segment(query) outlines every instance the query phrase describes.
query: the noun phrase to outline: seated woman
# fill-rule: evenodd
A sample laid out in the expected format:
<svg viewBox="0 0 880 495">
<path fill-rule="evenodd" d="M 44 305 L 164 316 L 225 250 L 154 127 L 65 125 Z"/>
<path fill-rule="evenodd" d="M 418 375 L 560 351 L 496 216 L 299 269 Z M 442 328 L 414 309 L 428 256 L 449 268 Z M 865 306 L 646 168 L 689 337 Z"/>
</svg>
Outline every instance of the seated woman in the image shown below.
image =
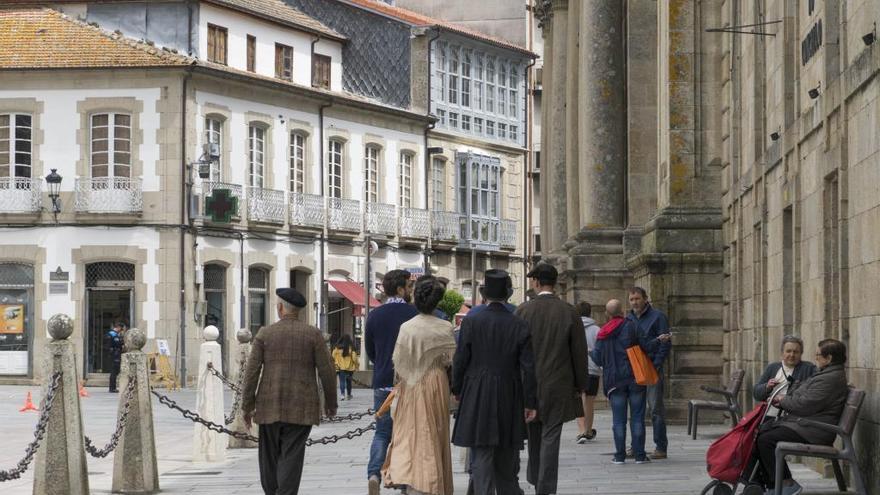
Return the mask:
<svg viewBox="0 0 880 495">
<path fill-rule="evenodd" d="M 815 357 L 819 371 L 785 396 L 776 395 L 773 399 L 772 404 L 786 413 L 776 421 L 763 425 L 758 435 L 756 444 L 761 463 L 767 475 L 768 484 L 772 487 L 775 470 L 775 449 L 778 442 L 792 442 L 825 445 L 831 445 L 835 439 L 835 433 L 796 423 L 801 418 L 832 424 L 837 424 L 844 409 L 848 393 L 847 379 L 844 365 L 847 359 L 846 347 L 842 342 L 832 339 L 826 339 L 819 342 Z M 792 495 L 801 493 L 801 487 L 792 478 L 787 465 L 783 467 L 784 481 L 783 494 Z"/>
<path fill-rule="evenodd" d="M 808 361 L 802 361 L 803 347 L 803 342 L 799 337 L 792 335 L 787 335 L 782 338 L 781 351 L 781 361 L 769 364 L 755 386 L 753 392 L 753 396 L 756 401 L 765 401 L 776 391 L 778 395 L 785 395 L 791 385 L 802 382 L 814 375 L 816 371 L 815 365 Z M 766 415 L 774 417 L 778 416 L 778 409 L 772 406 Z"/>
</svg>

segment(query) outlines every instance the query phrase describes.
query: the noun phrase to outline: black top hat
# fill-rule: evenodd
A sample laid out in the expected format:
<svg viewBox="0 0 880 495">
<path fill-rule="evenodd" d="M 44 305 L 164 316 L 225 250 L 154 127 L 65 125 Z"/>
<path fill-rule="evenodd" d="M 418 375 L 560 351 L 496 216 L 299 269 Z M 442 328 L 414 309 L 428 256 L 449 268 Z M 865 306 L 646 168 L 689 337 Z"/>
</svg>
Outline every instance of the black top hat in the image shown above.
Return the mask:
<svg viewBox="0 0 880 495">
<path fill-rule="evenodd" d="M 485 298 L 493 300 L 505 300 L 509 298 L 512 292 L 512 282 L 510 276 L 505 270 L 495 269 L 490 269 L 485 272 L 485 278 L 483 292 Z"/>
<path fill-rule="evenodd" d="M 527 278 L 537 279 L 542 285 L 555 285 L 558 278 L 558 270 L 550 264 L 542 262 L 535 265 L 531 271 L 527 274 Z"/>
<path fill-rule="evenodd" d="M 306 306 L 307 302 L 303 295 L 300 292 L 293 288 L 278 288 L 275 292 L 278 297 L 290 304 L 296 307 L 301 308 Z"/>
</svg>

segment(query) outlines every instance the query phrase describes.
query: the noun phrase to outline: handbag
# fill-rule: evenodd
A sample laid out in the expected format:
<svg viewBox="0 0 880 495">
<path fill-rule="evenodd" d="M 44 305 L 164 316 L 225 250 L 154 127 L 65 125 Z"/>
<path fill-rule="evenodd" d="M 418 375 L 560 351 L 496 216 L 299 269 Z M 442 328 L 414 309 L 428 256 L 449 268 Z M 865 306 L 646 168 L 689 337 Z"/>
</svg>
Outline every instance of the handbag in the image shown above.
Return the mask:
<svg viewBox="0 0 880 495">
<path fill-rule="evenodd" d="M 640 345 L 636 344 L 627 348 L 626 352 L 629 359 L 635 380 L 638 385 L 647 386 L 654 385 L 659 381 L 659 377 L 655 368 L 652 362 L 648 357 Z"/>
</svg>

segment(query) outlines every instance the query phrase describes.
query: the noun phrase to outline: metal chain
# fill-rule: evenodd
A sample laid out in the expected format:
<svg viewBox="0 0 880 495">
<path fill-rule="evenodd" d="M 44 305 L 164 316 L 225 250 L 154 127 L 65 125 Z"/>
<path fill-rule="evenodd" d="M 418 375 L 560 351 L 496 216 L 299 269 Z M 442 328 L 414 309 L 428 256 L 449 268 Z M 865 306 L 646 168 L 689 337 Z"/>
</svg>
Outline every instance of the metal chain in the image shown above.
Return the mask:
<svg viewBox="0 0 880 495">
<path fill-rule="evenodd" d="M 117 447 L 119 439 L 124 430 L 131 407 L 136 387 L 136 376 L 133 375 L 129 381 L 125 393 L 125 400 L 122 411 L 117 422 L 116 429 L 105 447 L 99 450 L 93 445 L 91 440 L 88 436 L 84 436 L 85 444 L 85 450 L 94 457 L 98 458 L 102 458 L 107 456 Z"/>
<path fill-rule="evenodd" d="M 34 439 L 28 446 L 25 451 L 25 455 L 15 468 L 8 470 L 0 471 L 0 482 L 18 479 L 28 468 L 45 434 L 48 425 L 49 415 L 55 400 L 56 392 L 60 385 L 60 380 L 62 376 L 62 372 L 58 371 L 51 376 L 51 381 L 49 385 L 41 413 L 34 432 Z"/>
<path fill-rule="evenodd" d="M 331 423 L 337 423 L 354 420 L 360 419 L 365 416 L 374 415 L 375 411 L 369 408 L 367 411 L 359 413 L 352 413 L 346 416 L 342 416 L 326 417 L 322 418 L 322 422 Z"/>
<path fill-rule="evenodd" d="M 225 424 L 228 425 L 232 423 L 239 411 L 242 395 L 245 373 L 247 366 L 247 355 L 243 353 L 240 360 L 239 373 L 237 379 L 236 388 L 233 388 L 234 394 L 232 408 L 230 415 L 225 417 Z"/>
<path fill-rule="evenodd" d="M 230 430 L 224 426 L 207 420 L 203 418 L 197 413 L 179 406 L 174 400 L 151 389 L 151 393 L 158 398 L 159 402 L 170 408 L 178 411 L 186 418 L 196 423 L 201 424 L 210 430 L 220 433 L 224 433 L 233 437 L 254 442 L 259 442 L 257 437 L 244 432 L 238 432 Z M 329 435 L 324 437 L 313 439 L 309 438 L 306 442 L 306 446 L 311 446 L 316 444 L 320 444 L 324 445 L 338 442 L 343 439 L 352 439 L 360 436 L 369 431 L 375 430 L 376 425 L 374 421 L 367 426 L 355 429 L 339 435 Z"/>
<path fill-rule="evenodd" d="M 215 368 L 211 362 L 207 363 L 207 368 L 210 373 L 219 379 L 228 387 L 232 390 L 238 394 L 240 394 L 241 390 L 239 386 L 226 377 Z"/>
</svg>

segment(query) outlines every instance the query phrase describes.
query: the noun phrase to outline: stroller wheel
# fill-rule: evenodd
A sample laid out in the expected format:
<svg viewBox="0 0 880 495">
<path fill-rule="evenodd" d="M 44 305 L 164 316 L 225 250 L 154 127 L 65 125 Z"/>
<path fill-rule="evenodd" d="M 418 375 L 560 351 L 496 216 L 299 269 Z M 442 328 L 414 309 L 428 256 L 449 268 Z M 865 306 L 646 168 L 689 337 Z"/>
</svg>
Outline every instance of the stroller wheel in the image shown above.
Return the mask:
<svg viewBox="0 0 880 495">
<path fill-rule="evenodd" d="M 751 483 L 745 487 L 741 495 L 762 495 L 766 492 L 762 485 L 754 483 Z"/>
<path fill-rule="evenodd" d="M 733 495 L 733 489 L 728 485 L 720 481 L 714 488 L 712 495 Z"/>
</svg>

